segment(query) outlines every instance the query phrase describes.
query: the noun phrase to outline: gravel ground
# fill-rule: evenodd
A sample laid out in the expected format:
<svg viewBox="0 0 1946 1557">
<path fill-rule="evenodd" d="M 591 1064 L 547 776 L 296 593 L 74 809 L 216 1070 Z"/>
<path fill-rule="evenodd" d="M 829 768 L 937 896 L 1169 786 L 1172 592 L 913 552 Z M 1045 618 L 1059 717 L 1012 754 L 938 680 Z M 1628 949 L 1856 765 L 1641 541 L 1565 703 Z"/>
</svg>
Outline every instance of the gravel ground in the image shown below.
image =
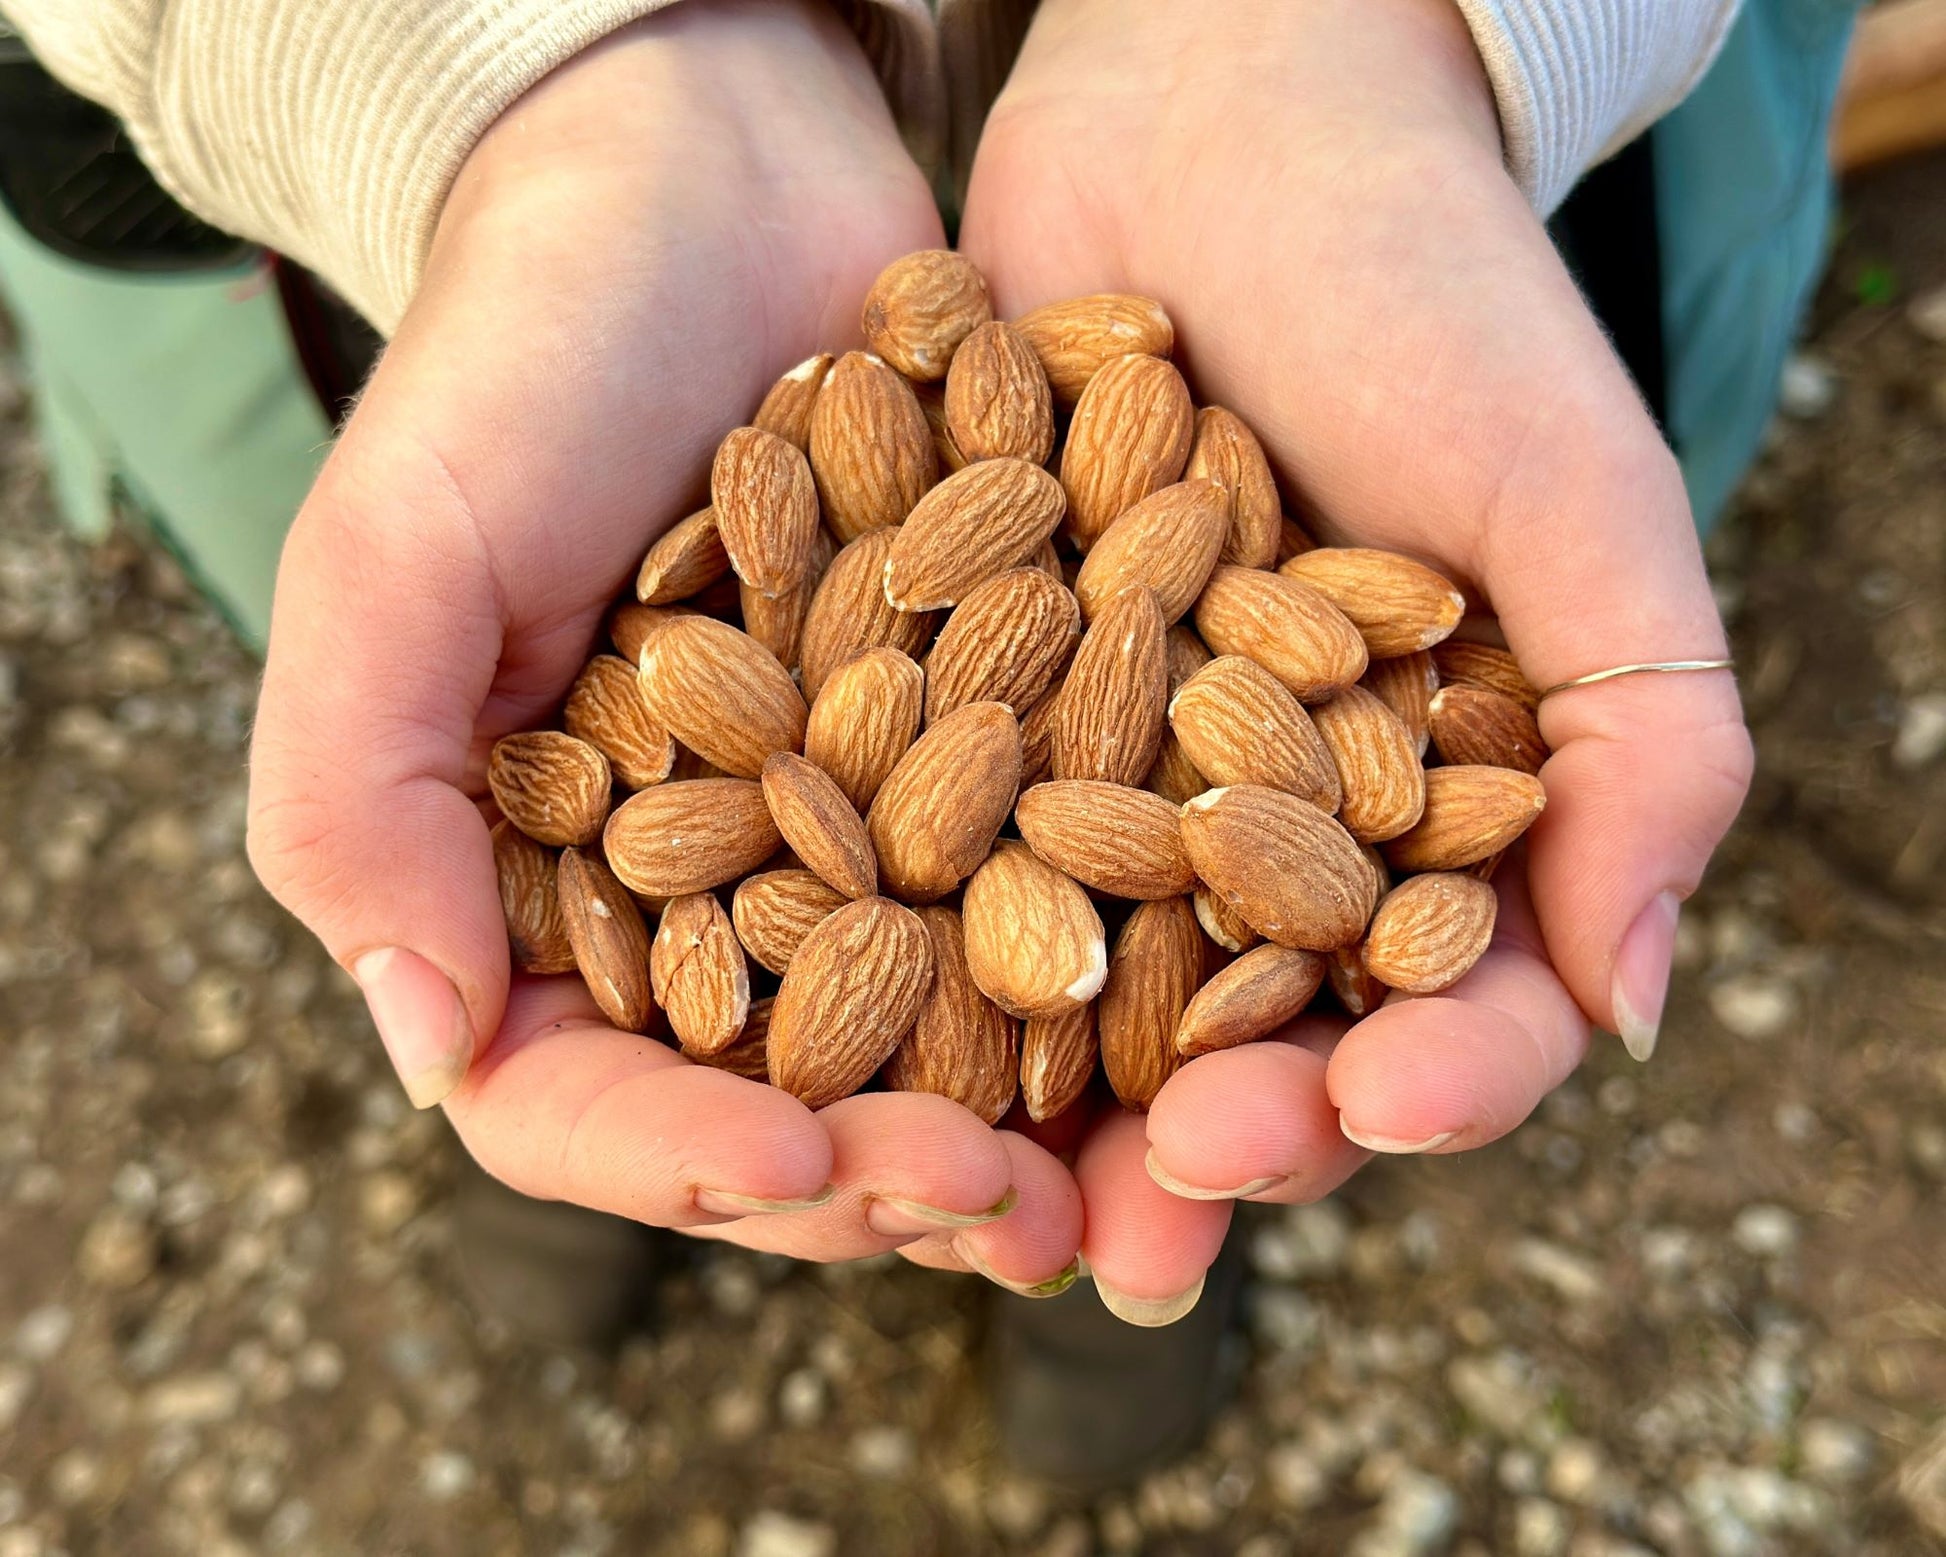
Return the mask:
<svg viewBox="0 0 1946 1557">
<path fill-rule="evenodd" d="M 439 1118 L 412 1114 L 389 1077 L 350 986 L 256 886 L 242 856 L 243 750 L 256 672 L 162 553 L 132 538 L 87 551 L 53 523 L 17 389 L 0 385 L 0 1323 L 0 1557 L 168 1553 L 647 1553 L 715 1557 L 946 1553 L 1601 1557 L 1946 1552 L 1946 589 L 1946 159 L 1885 173 L 1863 186 L 1772 450 L 1713 551 L 1757 730 L 1762 772 L 1749 810 L 1685 922 L 1670 1019 L 1655 1063 L 1635 1068 L 1611 1042 L 1516 1135 L 1483 1153 L 1378 1164 L 1326 1204 L 1253 1218 L 1245 1385 L 1205 1447 L 1122 1497 L 1074 1505 L 1000 1464 L 974 1385 L 982 1305 L 972 1285 L 888 1264 L 814 1270 L 706 1247 L 663 1284 L 656 1324 L 608 1361 L 534 1349 L 468 1309 L 454 1272 L 450 1202 L 458 1151 Z"/>
</svg>

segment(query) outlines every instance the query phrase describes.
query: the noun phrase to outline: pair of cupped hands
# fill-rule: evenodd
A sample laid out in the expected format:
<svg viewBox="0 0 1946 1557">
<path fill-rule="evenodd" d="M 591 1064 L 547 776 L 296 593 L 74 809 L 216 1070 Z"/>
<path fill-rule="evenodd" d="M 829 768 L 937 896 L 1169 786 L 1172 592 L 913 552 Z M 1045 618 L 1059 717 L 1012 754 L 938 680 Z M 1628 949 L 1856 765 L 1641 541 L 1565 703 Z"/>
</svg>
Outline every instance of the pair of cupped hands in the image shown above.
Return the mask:
<svg viewBox="0 0 1946 1557">
<path fill-rule="evenodd" d="M 441 1104 L 478 1162 L 517 1189 L 772 1252 L 831 1261 L 888 1251 L 1036 1294 L 1061 1290 L 1084 1258 L 1109 1306 L 1136 1322 L 1165 1323 L 1192 1305 L 1238 1199 L 1297 1203 L 1328 1193 L 1376 1152 L 1462 1152 L 1504 1135 L 1581 1062 L 1593 1022 L 1651 1048 L 1665 993 L 1678 910 L 1743 798 L 1751 755 L 1727 674 L 1632 677 L 1571 690 L 1543 704 L 1548 810 L 1503 871 L 1494 948 L 1445 996 L 1392 1002 L 1357 1024 L 1308 1016 L 1283 1037 L 1199 1059 L 1169 1081 L 1147 1116 L 1079 1110 L 1043 1129 L 991 1129 L 945 1099 L 899 1092 L 857 1096 L 819 1111 L 605 1025 L 578 979 L 511 976 L 481 795 L 492 741 L 548 722 L 651 539 L 693 505 L 715 444 L 789 364 L 856 342 L 859 300 L 886 261 L 944 242 L 938 215 L 857 43 L 824 0 L 688 0 L 617 33 L 532 88 L 480 141 L 447 200 L 420 289 L 288 538 L 253 750 L 250 853 L 264 880 L 356 978 L 413 1101 Z M 1244 416 L 1322 540 L 1411 552 L 1462 581 L 1540 686 L 1619 664 L 1725 654 L 1676 465 L 1505 166 L 1483 66 L 1452 0 L 1237 0 L 1221 7 L 1047 0 L 979 145 L 960 242 L 991 282 L 998 317 L 1091 291 L 1137 291 L 1167 305 L 1196 397 Z"/>
</svg>

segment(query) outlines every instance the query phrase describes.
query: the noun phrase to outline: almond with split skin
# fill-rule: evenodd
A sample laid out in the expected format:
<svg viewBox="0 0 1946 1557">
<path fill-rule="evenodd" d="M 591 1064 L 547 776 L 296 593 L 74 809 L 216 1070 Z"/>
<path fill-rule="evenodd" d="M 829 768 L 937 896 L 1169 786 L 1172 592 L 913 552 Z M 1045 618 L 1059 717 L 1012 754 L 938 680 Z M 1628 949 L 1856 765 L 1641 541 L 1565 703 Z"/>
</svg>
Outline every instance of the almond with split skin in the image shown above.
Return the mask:
<svg viewBox="0 0 1946 1557">
<path fill-rule="evenodd" d="M 1010 325 L 991 320 L 972 331 L 955 352 L 946 380 L 942 409 L 951 444 L 964 462 L 1011 456 L 1043 466 L 1053 451 L 1055 435 L 1052 399 L 1047 379 L 1031 346 Z"/>
<path fill-rule="evenodd" d="M 1154 299 L 1128 294 L 1100 294 L 1044 305 L 1015 320 L 1013 327 L 1036 353 L 1057 404 L 1073 407 L 1096 374 L 1110 361 L 1132 353 L 1167 358 L 1174 347 L 1174 329 L 1166 310 Z"/>
<path fill-rule="evenodd" d="M 857 651 L 827 676 L 811 707 L 805 738 L 805 756 L 833 778 L 860 815 L 868 811 L 882 784 L 911 745 L 920 728 L 927 681 L 919 666 L 897 649 L 882 647 Z"/>
<path fill-rule="evenodd" d="M 1176 1042 L 1180 1024 L 1202 977 L 1203 941 L 1188 899 L 1176 897 L 1138 904 L 1118 936 L 1098 1004 L 1099 1041 L 1103 1068 L 1112 1090 L 1125 1107 L 1145 1111 L 1184 1057 Z"/>
<path fill-rule="evenodd" d="M 704 508 L 675 524 L 652 545 L 639 570 L 636 585 L 637 601 L 644 605 L 663 605 L 691 598 L 729 574 L 732 566 L 721 537 L 714 508 Z"/>
<path fill-rule="evenodd" d="M 1185 682 L 1168 705 L 1170 725 L 1196 769 L 1214 785 L 1257 784 L 1292 793 L 1331 813 L 1338 809 L 1341 797 L 1340 775 L 1312 719 L 1282 683 L 1256 663 L 1240 656 L 1226 655 L 1214 659 Z"/>
<path fill-rule="evenodd" d="M 1138 584 L 1151 588 L 1166 624 L 1174 625 L 1194 603 L 1208 579 L 1229 528 L 1223 490 L 1210 480 L 1186 480 L 1160 489 L 1125 510 L 1101 533 L 1078 571 L 1075 592 L 1084 618 L 1093 618 L 1121 589 Z"/>
<path fill-rule="evenodd" d="M 1456 685 L 1442 688 L 1432 698 L 1429 710 L 1430 736 L 1444 762 L 1453 765 L 1489 765 L 1537 775 L 1550 754 L 1533 714 L 1520 703 L 1502 693 L 1477 686 Z"/>
<path fill-rule="evenodd" d="M 785 972 L 806 935 L 849 900 L 808 869 L 784 868 L 749 876 L 738 885 L 732 899 L 732 922 L 743 948 L 764 968 L 779 975 Z"/>
<path fill-rule="evenodd" d="M 728 1046 L 742 1030 L 750 1006 L 750 982 L 744 955 L 728 916 L 712 893 L 702 892 L 674 897 L 665 905 L 650 949 L 649 966 L 652 995 L 665 1013 L 671 1030 L 685 1050 L 709 1054 Z"/>
<path fill-rule="evenodd" d="M 848 904 L 821 922 L 803 941 L 782 980 L 772 1006 L 767 1040 L 770 1083 L 817 1109 L 855 1093 L 881 1068 L 911 1027 L 931 987 L 933 975 L 930 941 L 924 926 L 912 911 L 885 898 L 871 897 Z"/>
<path fill-rule="evenodd" d="M 1374 908 L 1374 881 L 1356 843 L 1337 821 L 1309 803 L 1280 791 L 1251 784 L 1210 790 L 1182 807 L 1181 822 L 1186 848 L 1200 878 L 1230 903 L 1248 924 L 1268 941 L 1307 950 L 1325 951 L 1357 942 Z"/>
<path fill-rule="evenodd" d="M 1108 960 L 1100 918 L 1079 885 L 1035 856 L 1023 843 L 1000 842 L 967 883 L 962 906 L 968 964 L 977 987 L 1005 1011 L 1020 1017 L 1058 1017 L 1093 999 L 1102 987 Z"/>
<path fill-rule="evenodd" d="M 1450 639 L 1434 647 L 1433 658 L 1440 684 L 1478 687 L 1497 692 L 1514 700 L 1530 713 L 1538 713 L 1539 692 L 1523 673 L 1512 653 L 1505 649 L 1485 644 Z"/>
<path fill-rule="evenodd" d="M 961 915 L 950 909 L 934 906 L 915 910 L 929 937 L 933 968 L 932 986 L 911 1028 L 884 1067 L 882 1078 L 890 1090 L 932 1093 L 952 1099 L 990 1125 L 997 1124 L 1013 1104 L 1020 1072 L 1019 1023 L 982 994 L 968 972 Z"/>
<path fill-rule="evenodd" d="M 1480 765 L 1438 767 L 1425 773 L 1426 798 L 1422 818 L 1413 828 L 1381 847 L 1388 865 L 1399 871 L 1456 871 L 1507 848 L 1539 817 L 1547 798 L 1538 778 L 1510 769 Z"/>
<path fill-rule="evenodd" d="M 603 834 L 603 848 L 610 866 L 628 889 L 647 898 L 667 898 L 711 889 L 754 871 L 776 852 L 781 842 L 759 783 L 734 777 L 671 781 L 638 793 L 615 810 Z"/>
<path fill-rule="evenodd" d="M 751 426 L 734 429 L 720 444 L 712 466 L 711 495 L 719 535 L 738 580 L 761 595 L 776 598 L 795 590 L 808 571 L 819 526 L 818 496 L 805 454 L 785 439 Z"/>
<path fill-rule="evenodd" d="M 1184 1013 L 1175 1036 L 1177 1049 L 1187 1058 L 1221 1050 L 1266 1037 L 1301 1013 L 1323 984 L 1326 964 L 1323 954 L 1265 943 L 1252 949 L 1213 976 L 1196 993 Z"/>
<path fill-rule="evenodd" d="M 803 757 L 780 752 L 769 759 L 762 770 L 761 784 L 779 833 L 807 866 L 834 889 L 855 900 L 877 894 L 877 867 L 875 853 L 864 823 L 834 779 Z"/>
<path fill-rule="evenodd" d="M 1060 484 L 1041 467 L 1019 459 L 982 460 L 947 478 L 923 497 L 896 533 L 886 557 L 883 584 L 886 601 L 901 612 L 925 612 L 955 605 L 977 584 L 1032 557 L 1060 521 L 1064 500 Z"/>
<path fill-rule="evenodd" d="M 972 703 L 941 718 L 906 751 L 879 789 L 865 820 L 877 856 L 880 881 L 887 894 L 912 903 L 936 902 L 980 866 L 1013 805 L 1018 789 L 1021 757 L 1019 724 L 1002 704 Z"/>
<path fill-rule="evenodd" d="M 1077 403 L 1061 461 L 1061 483 L 1067 494 L 1068 533 L 1085 553 L 1117 518 L 1136 503 L 1182 478 L 1193 433 L 1193 410 L 1183 378 L 1168 361 L 1145 355 L 1128 355 L 1111 360 L 1093 377 Z"/>
<path fill-rule="evenodd" d="M 1317 701 L 1357 681 L 1368 666 L 1366 643 L 1350 620 L 1325 596 L 1300 581 L 1275 573 L 1220 564 L 1213 572 L 1194 610 L 1195 625 L 1204 641 L 1217 655 L 1240 655 L 1255 661 L 1278 678 L 1302 702 Z"/>
<path fill-rule="evenodd" d="M 814 539 L 809 565 L 798 585 L 780 596 L 769 596 L 739 581 L 738 593 L 744 630 L 778 659 L 789 670 L 797 669 L 801 662 L 803 631 L 816 590 L 836 554 L 837 544 L 829 532 L 820 527 Z"/>
<path fill-rule="evenodd" d="M 1217 407 L 1206 407 L 1197 413 L 1186 475 L 1215 481 L 1224 492 L 1227 527 L 1220 555 L 1221 562 L 1248 568 L 1269 569 L 1277 564 L 1283 518 L 1280 498 L 1267 460 L 1256 436 L 1233 412 Z"/>
<path fill-rule="evenodd" d="M 654 719 L 641 696 L 635 666 L 616 656 L 598 655 L 589 661 L 570 690 L 562 717 L 567 733 L 595 747 L 607 759 L 612 775 L 629 789 L 645 789 L 668 778 L 675 759 L 675 743 L 669 732 Z"/>
<path fill-rule="evenodd" d="M 742 778 L 755 778 L 773 753 L 801 748 L 808 712 L 802 695 L 778 659 L 748 634 L 712 618 L 694 615 L 672 623 L 657 633 L 643 649 L 638 676 L 641 695 L 652 717 L 686 746 L 722 771 Z"/>
<path fill-rule="evenodd" d="M 861 314 L 861 329 L 868 346 L 906 377 L 923 383 L 944 378 L 959 346 L 970 334 L 993 318 L 986 280 L 969 260 L 953 250 L 929 250 L 912 253 L 892 262 L 877 277 L 867 295 Z"/>
<path fill-rule="evenodd" d="M 574 971 L 576 961 L 558 898 L 556 860 L 552 853 L 504 820 L 492 827 L 491 838 L 499 893 L 514 965 L 524 971 L 537 974 L 558 974 Z"/>
<path fill-rule="evenodd" d="M 1079 636 L 1079 609 L 1071 591 L 1039 568 L 1023 567 L 1001 573 L 974 586 L 950 615 L 932 650 L 925 668 L 925 713 L 928 724 L 969 703 L 993 700 L 1022 713 L 1033 706 L 1071 657 Z"/>
<path fill-rule="evenodd" d="M 1051 730 L 1051 768 L 1056 779 L 1090 779 L 1138 787 L 1154 763 L 1166 719 L 1167 652 L 1163 620 L 1152 591 L 1137 584 L 1121 591 L 1098 613 L 1074 654 Z"/>
<path fill-rule="evenodd" d="M 1360 686 L 1350 686 L 1311 709 L 1311 717 L 1342 782 L 1342 803 L 1338 809 L 1339 820 L 1355 840 L 1365 845 L 1397 837 L 1418 822 L 1425 803 L 1425 774 L 1406 726 L 1383 701 Z"/>
<path fill-rule="evenodd" d="M 819 353 L 805 360 L 783 374 L 768 391 L 751 422 L 753 426 L 784 439 L 801 451 L 808 453 L 812 415 L 816 399 L 835 361 L 830 353 Z"/>
<path fill-rule="evenodd" d="M 1433 872 L 1412 877 L 1392 890 L 1378 906 L 1360 953 L 1366 971 L 1388 987 L 1415 995 L 1434 995 L 1460 981 L 1489 947 L 1497 912 L 1497 895 L 1488 883 L 1463 874 Z"/>
<path fill-rule="evenodd" d="M 1208 939 L 1221 950 L 1233 954 L 1242 953 L 1259 944 L 1261 938 L 1226 899 L 1206 885 L 1199 883 L 1192 896 L 1192 904 L 1200 926 Z"/>
<path fill-rule="evenodd" d="M 1149 791 L 1096 781 L 1056 780 L 1027 789 L 1019 798 L 1015 815 L 1023 839 L 1038 856 L 1085 886 L 1114 897 L 1147 900 L 1186 895 L 1194 885 L 1194 872 L 1182 845 L 1177 806 Z"/>
<path fill-rule="evenodd" d="M 489 789 L 505 818 L 535 841 L 557 847 L 590 843 L 599 836 L 609 810 L 612 777 L 607 760 L 595 746 L 559 731 L 534 731 L 505 736 L 495 743 L 490 753 L 487 774 Z"/>
<path fill-rule="evenodd" d="M 885 597 L 882 580 L 896 532 L 886 529 L 864 535 L 841 548 L 814 593 L 805 622 L 801 642 L 801 677 L 805 696 L 816 699 L 831 672 L 861 649 L 889 647 L 916 661 L 931 641 L 939 619 L 932 613 L 911 613 L 895 610 Z"/>
<path fill-rule="evenodd" d="M 1059 1016 L 1026 1019 L 1021 1034 L 1020 1095 L 1030 1118 L 1038 1123 L 1057 1117 L 1082 1097 L 1093 1074 L 1098 1060 L 1096 1005 L 1092 1001 Z"/>
<path fill-rule="evenodd" d="M 682 1051 L 685 1058 L 757 1082 L 768 1083 L 768 1031 L 773 998 L 768 997 L 751 1002 L 742 1030 L 729 1044 L 713 1052 L 694 1051 L 685 1047 Z"/>
<path fill-rule="evenodd" d="M 1432 652 L 1421 651 L 1410 655 L 1372 660 L 1358 684 L 1384 702 L 1404 724 L 1412 739 L 1416 756 L 1423 760 L 1428 749 L 1430 736 L 1430 702 L 1440 683 Z"/>
<path fill-rule="evenodd" d="M 558 863 L 557 890 L 563 918 L 576 963 L 596 1003 L 609 1021 L 621 1030 L 648 1034 L 658 1023 L 659 1015 L 652 999 L 649 972 L 649 939 L 640 912 L 622 882 L 598 859 L 572 847 L 564 850 Z"/>
<path fill-rule="evenodd" d="M 1451 634 L 1465 613 L 1465 598 L 1447 577 L 1411 558 L 1390 552 L 1366 548 L 1319 547 L 1292 558 L 1278 570 L 1283 576 L 1301 579 L 1331 600 L 1356 625 L 1373 657 L 1397 656 L 1428 649 Z"/>
<path fill-rule="evenodd" d="M 833 365 L 813 406 L 809 457 L 825 519 L 841 542 L 849 542 L 871 530 L 899 525 L 937 478 L 937 462 L 930 427 L 910 384 L 881 358 L 865 352 L 848 352 Z"/>
</svg>

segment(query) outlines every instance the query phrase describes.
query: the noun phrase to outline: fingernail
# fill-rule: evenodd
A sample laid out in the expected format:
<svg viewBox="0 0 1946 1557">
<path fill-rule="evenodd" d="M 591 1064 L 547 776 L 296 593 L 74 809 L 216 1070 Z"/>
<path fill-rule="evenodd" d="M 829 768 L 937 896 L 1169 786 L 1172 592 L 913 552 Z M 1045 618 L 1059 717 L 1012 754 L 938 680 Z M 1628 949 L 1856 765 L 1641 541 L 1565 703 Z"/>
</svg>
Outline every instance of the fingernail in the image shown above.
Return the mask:
<svg viewBox="0 0 1946 1557">
<path fill-rule="evenodd" d="M 474 1039 L 470 1018 L 454 985 L 435 965 L 408 949 L 389 947 L 365 953 L 354 961 L 349 970 L 363 993 L 382 1042 L 412 1104 L 421 1110 L 443 1102 L 463 1079 L 472 1060 Z"/>
<path fill-rule="evenodd" d="M 835 1195 L 835 1185 L 827 1184 L 814 1196 L 795 1199 L 771 1199 L 727 1191 L 699 1188 L 692 1192 L 692 1202 L 698 1209 L 711 1214 L 736 1217 L 747 1215 L 781 1214 L 816 1209 L 829 1203 Z"/>
<path fill-rule="evenodd" d="M 1193 1310 L 1203 1291 L 1205 1278 L 1199 1277 L 1192 1287 L 1174 1296 L 1157 1299 L 1141 1298 L 1121 1292 L 1096 1273 L 1093 1278 L 1096 1291 L 1104 1305 L 1118 1318 L 1129 1324 L 1150 1328 L 1163 1327 L 1177 1322 Z"/>
<path fill-rule="evenodd" d="M 1455 1130 L 1416 1140 L 1385 1136 L 1356 1130 L 1340 1115 L 1340 1128 L 1345 1137 L 1356 1145 L 1375 1152 L 1394 1155 L 1411 1155 L 1432 1151 L 1454 1140 L 1459 1132 Z"/>
<path fill-rule="evenodd" d="M 1624 936 L 1616 960 L 1611 987 L 1611 1001 L 1618 1032 L 1629 1054 L 1639 1062 L 1647 1062 L 1655 1051 L 1670 977 L 1680 900 L 1674 892 L 1664 891 L 1645 908 Z"/>
<path fill-rule="evenodd" d="M 1068 1290 L 1079 1279 L 1079 1259 L 1073 1260 L 1057 1274 L 1040 1282 L 1030 1284 L 1013 1281 L 995 1272 L 967 1242 L 955 1240 L 953 1248 L 983 1278 L 1017 1295 L 1037 1299 L 1055 1297 Z"/>
<path fill-rule="evenodd" d="M 1018 1192 L 1011 1187 L 1000 1200 L 984 1211 L 973 1213 L 955 1212 L 916 1201 L 890 1196 L 872 1196 L 866 1205 L 865 1222 L 871 1230 L 883 1236 L 902 1236 L 985 1225 L 1006 1216 L 1018 1203 Z"/>
<path fill-rule="evenodd" d="M 1199 1201 L 1216 1201 L 1237 1199 L 1262 1192 L 1284 1181 L 1285 1175 L 1272 1175 L 1250 1180 L 1235 1188 L 1215 1189 L 1192 1185 L 1174 1177 L 1161 1167 L 1156 1158 L 1154 1150 L 1150 1149 L 1145 1158 L 1145 1165 L 1151 1179 L 1168 1193 L 1182 1198 Z"/>
</svg>

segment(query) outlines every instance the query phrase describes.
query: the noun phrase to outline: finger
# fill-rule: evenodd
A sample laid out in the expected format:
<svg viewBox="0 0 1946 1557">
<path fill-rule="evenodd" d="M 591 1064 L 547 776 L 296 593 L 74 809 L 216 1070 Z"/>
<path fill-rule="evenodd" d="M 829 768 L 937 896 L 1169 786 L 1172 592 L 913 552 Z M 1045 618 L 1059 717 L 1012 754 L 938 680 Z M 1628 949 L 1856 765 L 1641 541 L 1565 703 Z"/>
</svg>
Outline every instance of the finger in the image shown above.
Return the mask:
<svg viewBox="0 0 1946 1557">
<path fill-rule="evenodd" d="M 1151 1326 L 1171 1324 L 1191 1311 L 1201 1294 L 1205 1275 L 1218 1254 L 1231 1218 L 1231 1203 L 1191 1201 L 1167 1193 L 1146 1170 L 1147 1141 L 1142 1117 L 1116 1112 L 1105 1115 L 1080 1150 L 1075 1171 L 1087 1216 L 1081 1251 L 1104 1304 L 1127 1322 Z"/>
<path fill-rule="evenodd" d="M 1047 1151 L 1019 1134 L 1002 1130 L 995 1134 L 1011 1160 L 1013 1181 L 1021 1206 L 1031 1210 L 956 1232 L 935 1234 L 900 1248 L 900 1255 L 914 1263 L 939 1269 L 972 1270 L 1010 1291 L 1033 1297 L 1053 1297 L 1072 1285 L 1078 1274 L 1078 1254 L 1084 1226 L 1082 1195 L 1071 1174 Z"/>
</svg>

